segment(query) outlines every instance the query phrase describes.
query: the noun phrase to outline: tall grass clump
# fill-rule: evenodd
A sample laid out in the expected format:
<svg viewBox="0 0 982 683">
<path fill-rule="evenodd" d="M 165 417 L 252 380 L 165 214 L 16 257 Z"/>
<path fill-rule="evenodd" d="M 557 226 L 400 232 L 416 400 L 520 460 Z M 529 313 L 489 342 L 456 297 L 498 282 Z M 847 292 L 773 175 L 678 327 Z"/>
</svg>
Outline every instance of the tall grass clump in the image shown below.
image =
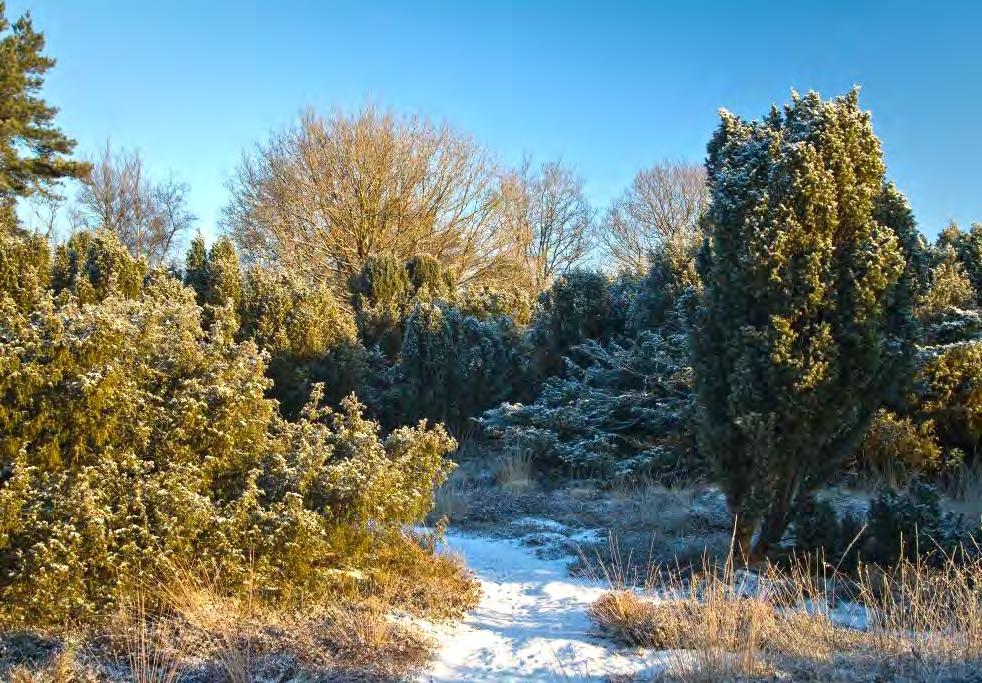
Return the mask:
<svg viewBox="0 0 982 683">
<path fill-rule="evenodd" d="M 923 554 L 887 570 L 863 563 L 849 576 L 814 556 L 799 556 L 783 567 L 767 563 L 754 572 L 739 568 L 733 553 L 720 565 L 706 560 L 699 572 L 653 567 L 639 587 L 615 579 L 611 590 L 589 607 L 589 615 L 603 633 L 622 644 L 675 651 L 670 666 L 661 674 L 672 680 L 720 680 L 786 674 L 806 676 L 883 675 L 908 680 L 926 680 L 960 675 L 982 665 L 982 560 L 977 550 L 964 548 L 957 554 L 934 556 Z M 616 563 L 610 563 L 610 575 L 617 578 Z"/>
</svg>

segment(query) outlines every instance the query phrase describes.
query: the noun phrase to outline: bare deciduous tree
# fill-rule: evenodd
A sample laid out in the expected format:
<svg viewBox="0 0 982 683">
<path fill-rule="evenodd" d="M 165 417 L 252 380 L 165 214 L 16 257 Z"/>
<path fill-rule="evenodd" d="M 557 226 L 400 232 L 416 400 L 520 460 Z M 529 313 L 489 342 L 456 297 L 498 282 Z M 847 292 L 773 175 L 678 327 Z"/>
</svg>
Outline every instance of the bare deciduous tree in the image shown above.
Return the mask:
<svg viewBox="0 0 982 683">
<path fill-rule="evenodd" d="M 72 215 L 73 228 L 104 229 L 114 232 L 134 256 L 144 256 L 153 267 L 169 262 L 179 255 L 184 235 L 188 233 L 197 220 L 187 206 L 188 186 L 171 179 L 156 183 L 151 180 L 146 172 L 142 158 L 137 151 L 120 150 L 116 153 L 108 142 L 99 157 L 92 162 L 91 172 L 83 181 Z"/>
<path fill-rule="evenodd" d="M 517 263 L 515 249 L 501 225 L 497 210 L 500 200 L 497 173 L 484 151 L 465 135 L 418 117 L 401 117 L 369 107 L 351 116 L 337 113 L 325 119 L 308 110 L 296 126 L 277 134 L 245 157 L 229 185 L 232 197 L 224 213 L 224 229 L 233 237 L 247 261 L 279 264 L 317 280 L 334 279 L 339 282 L 358 272 L 368 257 L 386 252 L 407 259 L 418 253 L 428 253 L 450 268 L 459 283 L 485 282 L 512 277 Z"/>
<path fill-rule="evenodd" d="M 649 265 L 649 256 L 657 248 L 675 244 L 688 246 L 699 237 L 699 219 L 709 200 L 704 166 L 685 162 L 663 162 L 637 173 L 629 189 L 609 209 L 600 231 L 600 240 L 609 256 L 617 266 L 641 273 L 646 271 Z"/>
<path fill-rule="evenodd" d="M 570 169 L 557 162 L 549 162 L 533 170 L 529 162 L 525 161 L 519 170 L 507 176 L 502 184 L 502 220 L 519 248 L 532 288 L 539 291 L 548 287 L 555 276 L 582 262 L 588 254 L 593 223 L 596 213 L 584 196 L 582 179 Z"/>
</svg>

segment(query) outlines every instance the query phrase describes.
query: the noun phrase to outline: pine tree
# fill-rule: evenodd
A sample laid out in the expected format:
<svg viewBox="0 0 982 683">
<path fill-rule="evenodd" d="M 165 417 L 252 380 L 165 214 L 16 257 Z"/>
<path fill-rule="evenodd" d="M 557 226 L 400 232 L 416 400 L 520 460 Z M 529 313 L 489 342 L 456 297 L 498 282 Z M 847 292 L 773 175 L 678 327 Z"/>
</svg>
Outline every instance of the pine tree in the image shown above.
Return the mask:
<svg viewBox="0 0 982 683">
<path fill-rule="evenodd" d="M 0 2 L 0 116 L 0 210 L 11 216 L 16 198 L 38 193 L 47 194 L 63 178 L 83 177 L 88 165 L 66 158 L 73 150 L 76 144 L 53 124 L 57 109 L 48 105 L 39 95 L 46 73 L 56 62 L 43 54 L 44 36 L 34 30 L 30 15 L 26 14 L 12 24 L 7 20 L 5 3 Z"/>
<path fill-rule="evenodd" d="M 875 413 L 898 383 L 909 358 L 912 329 L 910 273 L 904 255 L 902 227 L 880 223 L 899 212 L 881 210 L 885 201 L 884 162 L 868 113 L 859 108 L 856 89 L 847 95 L 825 102 L 815 93 L 794 97 L 782 112 L 775 108 L 761 121 L 747 122 L 723 110 L 720 125 L 708 146 L 707 168 L 712 196 L 706 223 L 710 238 L 699 257 L 699 270 L 705 287 L 692 316 L 692 337 L 700 446 L 710 460 L 736 519 L 740 550 L 757 557 L 782 538 L 794 508 L 853 453 Z"/>
</svg>

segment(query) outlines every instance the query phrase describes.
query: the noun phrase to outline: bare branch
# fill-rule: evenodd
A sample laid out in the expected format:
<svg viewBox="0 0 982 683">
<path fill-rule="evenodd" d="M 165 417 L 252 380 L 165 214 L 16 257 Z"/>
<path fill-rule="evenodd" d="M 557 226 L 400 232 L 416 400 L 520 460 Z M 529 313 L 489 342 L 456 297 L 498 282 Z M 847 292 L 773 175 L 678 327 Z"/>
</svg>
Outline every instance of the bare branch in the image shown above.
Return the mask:
<svg viewBox="0 0 982 683">
<path fill-rule="evenodd" d="M 125 150 L 115 152 L 108 141 L 99 157 L 93 161 L 90 174 L 84 179 L 72 213 L 72 224 L 75 229 L 105 229 L 115 233 L 134 256 L 143 256 L 154 267 L 171 261 L 180 253 L 182 239 L 194 226 L 197 218 L 188 210 L 187 199 L 188 187 L 172 179 L 159 183 L 152 182 L 145 172 L 144 163 L 138 152 Z"/>
<path fill-rule="evenodd" d="M 656 249 L 667 244 L 691 244 L 699 235 L 699 220 L 709 200 L 704 167 L 700 165 L 683 162 L 663 162 L 637 174 L 628 190 L 609 209 L 600 231 L 600 240 L 608 255 L 617 266 L 641 273 L 645 272 L 650 264 L 650 254 Z"/>
</svg>

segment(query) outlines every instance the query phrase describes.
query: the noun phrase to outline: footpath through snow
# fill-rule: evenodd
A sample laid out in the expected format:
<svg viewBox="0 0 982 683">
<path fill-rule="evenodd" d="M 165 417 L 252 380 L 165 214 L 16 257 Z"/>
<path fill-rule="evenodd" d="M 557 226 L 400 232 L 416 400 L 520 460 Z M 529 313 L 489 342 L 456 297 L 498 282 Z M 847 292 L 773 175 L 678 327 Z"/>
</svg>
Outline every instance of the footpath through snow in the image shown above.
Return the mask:
<svg viewBox="0 0 982 683">
<path fill-rule="evenodd" d="M 606 589 L 603 584 L 570 576 L 566 567 L 571 558 L 541 559 L 517 540 L 451 534 L 444 539 L 448 550 L 460 554 L 481 581 L 484 594 L 480 603 L 461 623 L 433 627 L 432 631 L 439 644 L 438 658 L 431 668 L 418 679 L 423 682 L 480 681 L 602 681 L 611 675 L 660 671 L 670 660 L 672 653 L 663 651 L 641 654 L 635 651 L 622 651 L 592 634 L 592 625 L 585 611 Z"/>
</svg>

